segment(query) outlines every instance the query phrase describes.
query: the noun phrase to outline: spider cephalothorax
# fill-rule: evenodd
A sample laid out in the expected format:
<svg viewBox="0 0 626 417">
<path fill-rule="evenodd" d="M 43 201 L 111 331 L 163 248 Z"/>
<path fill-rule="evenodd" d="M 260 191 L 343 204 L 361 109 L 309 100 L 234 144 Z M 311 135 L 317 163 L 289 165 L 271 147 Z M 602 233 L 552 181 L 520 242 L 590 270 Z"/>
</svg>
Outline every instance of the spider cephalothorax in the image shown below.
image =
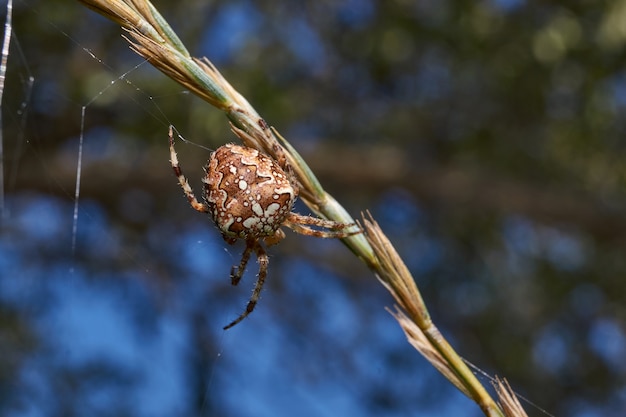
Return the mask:
<svg viewBox="0 0 626 417">
<path fill-rule="evenodd" d="M 169 136 L 171 165 L 190 204 L 195 210 L 210 214 L 225 240 L 231 245 L 238 239 L 245 239 L 246 245 L 239 266 L 231 268 L 231 280 L 233 285 L 237 285 L 243 274 L 252 252 L 256 254 L 260 266 L 257 281 L 251 298 L 244 312 L 236 319 L 224 328 L 228 329 L 238 323 L 254 310 L 266 277 L 269 260 L 261 241 L 269 246 L 277 243 L 285 237 L 280 227 L 284 225 L 299 233 L 319 237 L 347 237 L 360 231 L 345 232 L 346 228 L 355 225 L 335 222 L 314 217 L 299 215 L 291 211 L 299 191 L 286 172 L 286 161 L 280 163 L 252 148 L 231 144 L 224 145 L 212 153 L 205 169 L 207 173 L 203 179 L 205 203 L 200 203 L 195 196 L 179 165 L 174 146 L 173 130 L 170 126 Z M 309 226 L 316 226 L 326 230 L 313 229 Z"/>
</svg>

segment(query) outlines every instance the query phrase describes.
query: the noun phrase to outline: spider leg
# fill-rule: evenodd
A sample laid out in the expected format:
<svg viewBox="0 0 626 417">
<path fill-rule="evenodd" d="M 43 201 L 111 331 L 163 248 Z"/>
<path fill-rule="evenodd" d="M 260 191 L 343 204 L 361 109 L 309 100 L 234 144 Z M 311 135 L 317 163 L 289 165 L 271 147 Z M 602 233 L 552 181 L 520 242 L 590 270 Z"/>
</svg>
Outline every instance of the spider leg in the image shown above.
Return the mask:
<svg viewBox="0 0 626 417">
<path fill-rule="evenodd" d="M 360 228 L 351 231 L 343 230 L 347 228 L 352 228 L 356 226 L 354 223 L 350 224 L 334 222 L 334 221 L 302 215 L 295 213 L 290 213 L 284 223 L 284 225 L 290 228 L 297 233 L 316 237 L 329 238 L 342 238 L 362 233 Z M 311 225 L 323 228 L 328 230 L 318 230 L 308 226 Z"/>
<path fill-rule="evenodd" d="M 269 260 L 268 256 L 266 252 L 258 241 L 254 241 L 254 249 L 260 266 L 257 280 L 251 297 L 244 312 L 236 319 L 225 327 L 224 330 L 227 330 L 240 322 L 250 314 L 254 309 L 257 303 L 265 281 Z"/>
<path fill-rule="evenodd" d="M 277 244 L 286 237 L 284 231 L 281 229 L 277 229 L 274 234 L 273 236 L 268 236 L 263 239 L 263 240 L 268 247 L 272 246 Z"/>
<path fill-rule="evenodd" d="M 295 232 L 299 234 L 323 238 L 343 238 L 362 233 L 362 230 L 358 230 L 350 232 L 339 230 L 320 230 L 314 229 L 310 227 L 295 223 L 289 223 L 285 222 L 285 225 L 290 228 Z"/>
<path fill-rule="evenodd" d="M 209 207 L 205 204 L 198 201 L 194 194 L 192 189 L 183 173 L 178 161 L 177 155 L 174 148 L 174 143 L 173 128 L 170 124 L 169 131 L 170 158 L 171 165 L 174 172 L 192 208 L 200 212 L 206 213 L 210 213 Z"/>
<path fill-rule="evenodd" d="M 316 226 L 327 229 L 336 230 L 341 230 L 355 225 L 355 223 L 341 223 L 316 217 L 308 216 L 303 215 L 295 213 L 290 213 L 287 219 L 289 222 L 304 225 L 311 225 Z"/>
<path fill-rule="evenodd" d="M 260 245 L 254 239 L 250 239 L 246 241 L 246 247 L 243 253 L 240 263 L 238 267 L 234 266 L 231 267 L 231 284 L 237 286 L 244 273 L 252 251 L 255 249 L 255 245 L 258 246 Z"/>
</svg>

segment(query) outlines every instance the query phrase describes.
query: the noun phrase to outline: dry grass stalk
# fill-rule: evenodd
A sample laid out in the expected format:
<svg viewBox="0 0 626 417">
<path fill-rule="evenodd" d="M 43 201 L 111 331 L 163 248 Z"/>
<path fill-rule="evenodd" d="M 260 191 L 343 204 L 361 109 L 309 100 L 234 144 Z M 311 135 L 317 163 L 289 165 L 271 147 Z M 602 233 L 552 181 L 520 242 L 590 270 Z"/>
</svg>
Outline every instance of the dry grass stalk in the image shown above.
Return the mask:
<svg viewBox="0 0 626 417">
<path fill-rule="evenodd" d="M 396 311 L 391 313 L 401 326 L 409 342 L 438 370 L 453 384 L 466 395 L 477 403 L 487 416 L 503 416 L 502 411 L 465 363 L 443 336 L 432 322 L 426 306 L 411 274 L 393 246 L 369 212 L 364 218 L 364 223 L 366 235 L 380 263 L 380 267 L 375 272 L 378 278 L 394 297 L 400 308 L 396 307 Z"/>
<path fill-rule="evenodd" d="M 279 153 L 284 153 L 293 169 L 300 184 L 302 201 L 318 215 L 341 223 L 354 223 L 352 217 L 330 194 L 326 193 L 309 167 L 292 146 L 264 121 L 242 95 L 238 93 L 206 58 L 200 59 L 191 57 L 182 43 L 160 14 L 148 0 L 78 0 L 82 3 L 121 25 L 128 33 L 132 49 L 168 76 L 224 112 L 230 121 L 232 129 L 245 145 L 255 148 L 276 158 Z M 393 314 L 405 332 L 410 343 L 459 389 L 476 402 L 487 416 L 524 415 L 520 414 L 509 414 L 509 410 L 514 410 L 515 397 L 501 397 L 502 408 L 496 403 L 431 321 L 428 311 L 413 278 L 393 246 L 369 213 L 363 218 L 365 233 L 351 236 L 341 240 L 372 270 L 394 297 L 399 306 Z M 509 392 L 498 387 L 498 394 Z"/>
<path fill-rule="evenodd" d="M 500 405 L 506 417 L 528 417 L 525 411 L 522 407 L 517 396 L 510 386 L 506 379 L 497 378 L 493 384 L 496 390 L 499 400 Z"/>
</svg>

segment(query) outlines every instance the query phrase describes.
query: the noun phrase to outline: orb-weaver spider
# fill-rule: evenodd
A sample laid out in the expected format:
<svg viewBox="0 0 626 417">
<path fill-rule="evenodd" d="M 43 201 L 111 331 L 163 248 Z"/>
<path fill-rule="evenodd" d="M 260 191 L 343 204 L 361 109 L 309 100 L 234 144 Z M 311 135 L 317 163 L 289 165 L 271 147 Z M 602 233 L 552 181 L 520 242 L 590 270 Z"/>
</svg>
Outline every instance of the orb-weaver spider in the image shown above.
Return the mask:
<svg viewBox="0 0 626 417">
<path fill-rule="evenodd" d="M 330 238 L 341 238 L 360 233 L 360 229 L 355 231 L 352 225 L 294 213 L 292 209 L 298 194 L 298 188 L 295 182 L 291 180 L 285 159 L 281 163 L 252 148 L 231 144 L 222 146 L 212 153 L 205 168 L 206 176 L 201 180 L 204 184 L 204 203 L 199 202 L 181 169 L 174 147 L 173 129 L 170 125 L 169 136 L 171 166 L 192 208 L 200 212 L 210 214 L 227 243 L 233 244 L 239 239 L 245 240 L 246 246 L 239 265 L 231 268 L 231 283 L 236 286 L 241 279 L 251 255 L 254 251 L 259 264 L 258 276 L 253 293 L 243 313 L 223 329 L 228 329 L 240 322 L 253 311 L 258 301 L 267 273 L 269 258 L 261 242 L 269 246 L 276 244 L 286 237 L 280 226 L 286 226 L 298 233 L 312 236 Z M 320 231 L 311 227 L 320 227 Z"/>
</svg>

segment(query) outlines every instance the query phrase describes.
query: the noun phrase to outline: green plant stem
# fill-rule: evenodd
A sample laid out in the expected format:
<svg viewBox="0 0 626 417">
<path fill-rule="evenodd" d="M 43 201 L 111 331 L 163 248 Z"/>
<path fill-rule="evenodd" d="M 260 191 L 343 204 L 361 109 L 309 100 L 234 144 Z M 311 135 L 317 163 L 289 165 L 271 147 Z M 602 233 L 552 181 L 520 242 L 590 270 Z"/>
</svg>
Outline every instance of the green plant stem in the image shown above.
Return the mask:
<svg viewBox="0 0 626 417">
<path fill-rule="evenodd" d="M 274 129 L 269 126 L 241 94 L 237 92 L 208 60 L 193 58 L 175 33 L 156 9 L 148 0 L 78 0 L 88 7 L 118 23 L 127 31 L 132 49 L 168 76 L 225 113 L 231 124 L 232 130 L 244 143 L 276 158 L 285 155 L 300 185 L 300 196 L 310 209 L 319 216 L 342 223 L 351 224 L 356 222 L 343 207 L 329 194 L 325 191 L 310 168 L 296 150 Z M 393 296 L 400 307 L 393 315 L 399 322 L 411 344 L 417 349 L 447 378 L 465 394 L 476 402 L 487 416 L 505 416 L 504 412 L 493 399 L 460 357 L 435 326 L 413 278 L 394 248 L 370 214 L 363 218 L 365 233 L 353 235 L 342 239 L 348 248 L 371 269 Z M 359 231 L 356 225 L 350 231 Z"/>
</svg>

